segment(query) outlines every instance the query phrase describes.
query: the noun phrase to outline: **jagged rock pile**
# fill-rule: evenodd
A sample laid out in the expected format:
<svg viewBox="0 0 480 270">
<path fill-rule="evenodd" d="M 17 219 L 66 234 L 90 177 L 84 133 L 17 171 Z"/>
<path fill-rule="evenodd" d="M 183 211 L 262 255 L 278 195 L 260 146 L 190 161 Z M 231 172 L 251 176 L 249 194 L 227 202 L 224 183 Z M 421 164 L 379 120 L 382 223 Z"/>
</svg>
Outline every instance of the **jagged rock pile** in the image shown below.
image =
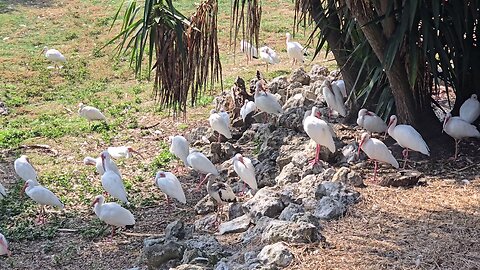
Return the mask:
<svg viewBox="0 0 480 270">
<path fill-rule="evenodd" d="M 355 144 L 347 145 L 336 139 L 337 149 L 343 149 L 333 154 L 322 149 L 322 159 L 327 161 L 311 165 L 309 161 L 314 153 L 310 140 L 304 132 L 302 123 L 305 113 L 315 105 L 326 111 L 320 88 L 322 82 L 328 75 L 328 69 L 315 65 L 309 74 L 301 69 L 295 71 L 290 77 L 277 77 L 268 83 L 269 91 L 278 96 L 283 103 L 284 114 L 274 123 L 255 123 L 245 130 L 233 132 L 234 138 L 230 142 L 220 143 L 215 142 L 217 138 L 210 129 L 203 127 L 191 132 L 187 139 L 209 157 L 213 163 L 219 163 L 220 179 L 230 184 L 237 193 L 243 188 L 233 169 L 231 158 L 237 151 L 250 158 L 255 168 L 259 190 L 254 194 L 247 194 L 240 202 L 229 204 L 228 221 L 223 222 L 218 229 L 220 235 L 237 234 L 237 239 L 240 243 L 236 245 L 223 245 L 211 233 L 215 228 L 214 202 L 207 196 L 196 204 L 195 209 L 199 216 L 193 225 L 177 221 L 167 226 L 165 238 L 145 240 L 144 257 L 150 269 L 176 265 L 181 265 L 174 269 L 275 269 L 287 266 L 294 260 L 294 256 L 286 243 L 311 243 L 325 240 L 322 234 L 322 225 L 324 221 L 342 217 L 350 206 L 359 201 L 360 195 L 352 186 L 363 186 L 363 181 L 360 175 L 346 167 L 335 169 L 330 164 L 334 164 L 338 167 L 352 159 L 353 154 L 357 149 Z M 257 122 L 263 122 L 263 117 L 256 116 Z"/>
</svg>

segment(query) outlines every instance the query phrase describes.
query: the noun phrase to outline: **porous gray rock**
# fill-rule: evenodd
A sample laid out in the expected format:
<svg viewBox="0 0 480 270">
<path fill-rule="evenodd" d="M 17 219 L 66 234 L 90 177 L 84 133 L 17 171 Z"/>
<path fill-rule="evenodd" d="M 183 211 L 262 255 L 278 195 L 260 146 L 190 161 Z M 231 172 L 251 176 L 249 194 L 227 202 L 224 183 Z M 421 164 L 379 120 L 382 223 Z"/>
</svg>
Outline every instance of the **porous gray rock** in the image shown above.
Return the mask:
<svg viewBox="0 0 480 270">
<path fill-rule="evenodd" d="M 279 125 L 285 128 L 291 129 L 297 132 L 303 132 L 303 116 L 305 112 L 305 111 L 304 107 L 295 107 L 293 108 L 289 108 L 285 110 L 284 114 L 281 115 L 279 119 Z"/>
<path fill-rule="evenodd" d="M 248 130 L 246 130 L 241 137 L 237 142 L 240 145 L 244 145 L 252 141 L 254 141 L 253 140 L 255 136 L 255 131 L 254 131 L 250 129 Z"/>
<path fill-rule="evenodd" d="M 206 267 L 193 264 L 183 264 L 173 268 L 169 268 L 169 270 L 205 270 L 210 269 Z"/>
<path fill-rule="evenodd" d="M 254 197 L 247 201 L 243 205 L 244 212 L 248 214 L 252 219 L 252 220 L 256 221 L 265 216 L 274 218 L 278 216 L 285 207 L 283 203 L 280 198 L 280 194 L 274 189 L 270 187 L 265 187 L 257 191 Z"/>
<path fill-rule="evenodd" d="M 251 243 L 255 243 L 259 241 L 261 241 L 261 236 L 266 227 L 270 222 L 274 220 L 275 219 L 265 216 L 257 220 L 252 220 L 252 221 L 255 225 L 249 228 L 241 237 L 243 244 L 247 245 Z"/>
<path fill-rule="evenodd" d="M 143 253 L 145 258 L 148 269 L 157 269 L 169 261 L 172 260 L 182 259 L 186 246 L 182 242 L 172 241 L 161 241 L 158 243 L 152 244 L 144 243 Z M 152 241 L 148 242 L 152 243 Z"/>
<path fill-rule="evenodd" d="M 346 185 L 351 185 L 357 187 L 363 187 L 364 183 L 362 177 L 356 172 L 347 167 L 342 167 L 333 175 L 332 180 L 332 182 L 340 182 Z"/>
<path fill-rule="evenodd" d="M 265 246 L 260 252 L 257 257 L 263 264 L 272 265 L 279 267 L 286 267 L 293 261 L 294 257 L 288 247 L 282 242 L 277 243 Z"/>
<path fill-rule="evenodd" d="M 215 209 L 215 203 L 211 196 L 207 195 L 199 201 L 196 204 L 194 208 L 197 214 L 202 215 L 209 214 L 207 213 L 212 213 Z"/>
<path fill-rule="evenodd" d="M 342 216 L 343 216 L 346 211 L 346 208 L 344 204 L 339 201 L 328 196 L 325 196 L 319 201 L 313 214 L 316 217 L 323 220 L 329 220 L 338 218 Z"/>
<path fill-rule="evenodd" d="M 208 126 L 200 126 L 200 127 L 192 129 L 191 131 L 186 134 L 185 133 L 185 138 L 191 143 L 196 142 L 198 141 L 203 142 L 202 137 L 206 136 L 207 138 L 211 135 L 213 135 L 213 131 L 212 133 Z"/>
<path fill-rule="evenodd" d="M 279 175 L 275 178 L 275 181 L 278 185 L 283 186 L 289 183 L 298 182 L 300 179 L 300 175 L 301 177 L 302 170 L 296 166 L 292 161 L 285 166 L 283 168 Z"/>
<path fill-rule="evenodd" d="M 274 186 L 276 184 L 275 179 L 277 172 L 275 161 L 275 160 L 268 159 L 264 159 L 256 166 L 255 167 L 256 176 L 258 187 L 261 188 L 270 186 Z"/>
<path fill-rule="evenodd" d="M 216 229 L 215 222 L 217 219 L 216 214 L 211 214 L 206 216 L 205 216 L 196 220 L 194 223 L 195 232 L 196 231 L 210 231 Z"/>
<path fill-rule="evenodd" d="M 229 208 L 228 211 L 228 216 L 230 220 L 234 219 L 241 216 L 245 214 L 243 210 L 243 203 L 237 202 L 233 203 L 231 203 Z M 242 189 L 244 184 L 242 182 Z"/>
<path fill-rule="evenodd" d="M 312 79 L 317 79 L 322 77 L 324 78 L 329 75 L 329 72 L 327 67 L 321 66 L 317 64 L 313 65 L 309 73 Z"/>
<path fill-rule="evenodd" d="M 187 225 L 181 220 L 177 220 L 168 224 L 165 230 L 165 238 L 168 240 L 181 240 L 189 238 L 193 233 L 193 228 L 191 225 Z"/>
<path fill-rule="evenodd" d="M 246 231 L 249 227 L 251 222 L 251 218 L 247 215 L 245 213 L 245 215 L 238 217 L 227 222 L 221 223 L 219 227 L 219 232 L 220 234 L 233 233 L 237 233 Z"/>
<path fill-rule="evenodd" d="M 291 203 L 286 207 L 284 208 L 279 217 L 280 220 L 290 221 L 294 221 L 292 220 L 294 216 L 300 213 L 304 213 L 305 210 L 304 209 L 301 205 L 293 203 Z"/>
<path fill-rule="evenodd" d="M 278 92 L 279 92 L 279 90 L 285 89 L 288 87 L 289 83 L 286 76 L 279 76 L 270 81 L 267 85 L 270 92 L 274 94 Z"/>
<path fill-rule="evenodd" d="M 320 234 L 316 227 L 312 223 L 298 222 L 294 222 L 279 220 L 271 220 L 268 224 L 263 231 L 261 239 L 265 243 L 273 243 L 283 241 L 291 243 L 310 243 L 318 241 L 320 239 L 319 234 Z"/>
<path fill-rule="evenodd" d="M 290 82 L 298 82 L 304 85 L 306 85 L 310 84 L 310 77 L 305 71 L 303 68 L 299 68 L 293 72 L 290 78 Z"/>
<path fill-rule="evenodd" d="M 214 265 L 218 263 L 222 258 L 228 257 L 232 255 L 232 253 L 219 243 L 214 236 L 208 235 L 198 235 L 191 239 L 185 241 L 186 250 L 196 250 L 201 251 L 202 257 L 207 259 L 209 265 Z"/>
</svg>

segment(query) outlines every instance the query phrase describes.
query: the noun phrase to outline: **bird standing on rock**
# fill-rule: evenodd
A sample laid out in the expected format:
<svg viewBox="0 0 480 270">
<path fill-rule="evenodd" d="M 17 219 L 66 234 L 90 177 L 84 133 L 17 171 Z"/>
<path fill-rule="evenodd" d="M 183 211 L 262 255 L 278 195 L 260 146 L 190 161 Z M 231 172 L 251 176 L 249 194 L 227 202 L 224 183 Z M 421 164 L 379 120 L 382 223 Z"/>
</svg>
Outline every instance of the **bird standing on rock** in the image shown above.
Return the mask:
<svg viewBox="0 0 480 270">
<path fill-rule="evenodd" d="M 187 158 L 187 164 L 195 170 L 200 174 L 200 183 L 197 187 L 197 191 L 200 187 L 202 182 L 204 181 L 205 177 L 202 177 L 202 173 L 204 175 L 208 174 L 219 175 L 218 171 L 211 161 L 202 153 L 194 149 L 192 149 L 189 154 Z"/>
<path fill-rule="evenodd" d="M 205 176 L 203 181 L 199 184 L 202 185 L 208 178 L 207 187 L 207 191 L 210 196 L 216 201 L 217 205 L 217 215 L 216 222 L 217 226 L 221 221 L 220 213 L 224 212 L 223 211 L 223 205 L 230 202 L 236 202 L 236 197 L 232 189 L 228 184 L 219 182 L 214 183 L 211 179 L 209 179 L 212 174 L 210 173 Z"/>
<path fill-rule="evenodd" d="M 258 189 L 255 172 L 255 169 L 250 159 L 243 156 L 239 153 L 232 158 L 233 162 L 234 170 L 240 178 L 244 183 L 244 193 L 247 183 L 250 188 L 251 188 L 255 191 Z"/>
<path fill-rule="evenodd" d="M 405 168 L 408 158 L 409 150 L 413 150 L 421 153 L 425 155 L 430 156 L 430 151 L 428 146 L 422 137 L 412 126 L 408 125 L 397 125 L 397 118 L 395 115 L 391 115 L 388 127 L 388 133 L 392 138 L 396 140 L 399 145 L 403 148 L 406 148 L 402 152 L 404 159 L 403 169 Z"/>
<path fill-rule="evenodd" d="M 458 156 L 458 145 L 461 140 L 465 138 L 472 137 L 480 138 L 480 133 L 475 126 L 471 124 L 459 117 L 452 117 L 448 112 L 444 120 L 442 133 L 444 131 L 455 140 L 455 152 L 454 159 L 456 160 Z"/>
<path fill-rule="evenodd" d="M 182 187 L 180 182 L 175 175 L 169 172 L 158 171 L 155 178 L 155 184 L 163 193 L 164 191 L 167 202 L 167 205 L 171 205 L 170 204 L 169 196 L 176 199 L 183 204 L 187 203 L 186 202 L 186 198 Z"/>
<path fill-rule="evenodd" d="M 218 142 L 221 142 L 221 137 L 222 135 L 226 137 L 227 139 L 231 139 L 232 137 L 231 130 L 230 132 L 229 125 L 229 120 L 228 122 L 224 121 L 228 119 L 228 113 L 227 115 L 227 119 L 225 119 L 225 116 L 223 116 L 216 112 L 217 111 L 213 109 L 210 111 L 209 122 L 212 129 L 218 132 Z"/>
<path fill-rule="evenodd" d="M 479 102 L 476 94 L 472 94 L 472 96 L 464 102 L 460 108 L 460 118 L 466 122 L 471 123 L 473 123 L 480 115 L 480 102 Z"/>
<path fill-rule="evenodd" d="M 112 226 L 112 231 L 110 239 L 112 239 L 115 233 L 115 227 L 125 227 L 128 229 L 133 228 L 135 224 L 135 220 L 133 214 L 128 210 L 124 208 L 118 204 L 114 202 L 104 203 L 105 199 L 103 195 L 97 195 L 95 199 L 92 204 L 95 213 L 100 220 Z"/>
<path fill-rule="evenodd" d="M 275 96 L 270 93 L 265 91 L 265 86 L 263 80 L 258 80 L 256 83 L 256 87 L 255 92 L 254 99 L 256 107 L 261 111 L 271 114 L 279 115 L 283 113 L 283 110 L 278 100 Z"/>
<path fill-rule="evenodd" d="M 387 124 L 378 116 L 374 113 L 369 111 L 366 109 L 361 109 L 358 113 L 357 124 L 369 132 L 373 132 L 382 133 L 387 132 Z"/>
<path fill-rule="evenodd" d="M 369 133 L 364 132 L 361 137 L 358 150 L 358 155 L 360 154 L 360 150 L 363 150 L 369 158 L 374 160 L 375 164 L 373 181 L 375 182 L 377 173 L 378 165 L 378 161 L 379 161 L 391 164 L 394 167 L 398 169 L 399 165 L 397 161 L 394 157 L 391 152 L 384 143 L 377 139 L 371 138 Z"/>
<path fill-rule="evenodd" d="M 244 122 L 248 115 L 256 110 L 256 107 L 255 102 L 245 99 L 244 105 L 241 107 L 240 112 L 241 117 Z"/>
<path fill-rule="evenodd" d="M 38 223 L 45 223 L 45 205 L 53 206 L 62 209 L 64 208 L 64 206 L 55 194 L 46 188 L 40 185 L 32 180 L 27 180 L 21 192 L 21 194 L 25 193 L 34 201 L 38 204 L 40 208 L 38 218 Z"/>
<path fill-rule="evenodd" d="M 346 113 L 346 108 L 343 100 L 343 96 L 340 89 L 337 85 L 333 85 L 328 79 L 322 83 L 322 87 L 323 95 L 326 101 L 327 105 L 329 109 L 329 115 L 330 117 L 331 113 L 332 110 L 338 112 L 338 114 L 344 117 L 346 116 L 347 112 Z"/>
<path fill-rule="evenodd" d="M 79 103 L 79 108 L 78 112 L 80 116 L 85 118 L 89 121 L 106 121 L 106 117 L 105 116 L 100 110 L 96 108 L 91 106 L 87 106 L 82 103 Z"/>
<path fill-rule="evenodd" d="M 319 162 L 320 156 L 320 145 L 326 146 L 333 154 L 336 150 L 332 132 L 330 126 L 324 120 L 320 119 L 320 112 L 317 107 L 313 107 L 310 116 L 307 116 L 303 122 L 303 126 L 305 131 L 310 138 L 317 144 L 316 149 L 315 159 L 310 162 L 314 164 Z"/>
</svg>

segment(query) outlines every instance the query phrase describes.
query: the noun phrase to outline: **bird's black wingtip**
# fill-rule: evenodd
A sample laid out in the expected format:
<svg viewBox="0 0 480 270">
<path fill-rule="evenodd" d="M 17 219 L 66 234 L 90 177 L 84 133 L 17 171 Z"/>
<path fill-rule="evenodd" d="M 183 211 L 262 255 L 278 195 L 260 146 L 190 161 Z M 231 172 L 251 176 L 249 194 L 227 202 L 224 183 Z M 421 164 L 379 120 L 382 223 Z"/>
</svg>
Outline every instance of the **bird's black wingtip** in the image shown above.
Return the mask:
<svg viewBox="0 0 480 270">
<path fill-rule="evenodd" d="M 258 56 L 252 56 L 252 58 L 257 59 L 259 59 Z"/>
<path fill-rule="evenodd" d="M 125 228 L 128 229 L 133 229 L 134 228 L 134 224 L 130 225 L 126 225 Z"/>
</svg>

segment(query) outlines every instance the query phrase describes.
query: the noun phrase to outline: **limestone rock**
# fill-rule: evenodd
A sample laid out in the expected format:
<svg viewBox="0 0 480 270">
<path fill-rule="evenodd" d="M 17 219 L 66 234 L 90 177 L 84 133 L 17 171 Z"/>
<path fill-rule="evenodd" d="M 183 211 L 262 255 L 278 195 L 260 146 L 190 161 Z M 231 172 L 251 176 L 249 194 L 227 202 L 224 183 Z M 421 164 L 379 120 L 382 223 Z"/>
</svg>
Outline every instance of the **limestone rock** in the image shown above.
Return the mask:
<svg viewBox="0 0 480 270">
<path fill-rule="evenodd" d="M 197 214 L 202 215 L 209 214 L 207 213 L 212 213 L 215 209 L 215 203 L 213 199 L 208 195 L 198 201 L 194 208 Z"/>
<path fill-rule="evenodd" d="M 212 214 L 208 215 L 196 220 L 194 223 L 195 232 L 196 231 L 210 231 L 216 229 L 214 223 L 215 225 L 216 218 L 216 214 Z"/>
<path fill-rule="evenodd" d="M 270 187 L 264 187 L 257 192 L 251 199 L 243 204 L 244 212 L 248 214 L 254 221 L 259 220 L 262 216 L 273 217 L 277 217 L 281 212 L 285 206 L 281 200 L 279 193 Z"/>
<path fill-rule="evenodd" d="M 228 209 L 228 216 L 230 220 L 232 220 L 239 217 L 244 215 L 245 214 L 243 210 L 243 203 L 239 202 L 234 202 L 236 203 L 231 203 L 229 208 Z M 242 190 L 244 184 L 242 183 L 241 182 Z"/>
<path fill-rule="evenodd" d="M 290 82 L 299 82 L 303 84 L 303 85 L 307 85 L 310 84 L 310 77 L 305 71 L 303 68 L 298 68 L 300 69 L 295 70 L 291 76 L 290 78 Z"/>
<path fill-rule="evenodd" d="M 338 218 L 342 216 L 346 212 L 346 208 L 344 204 L 328 196 L 325 196 L 319 201 L 315 210 L 313 214 L 316 217 L 323 220 L 329 220 Z"/>
<path fill-rule="evenodd" d="M 294 222 L 278 220 L 271 220 L 264 230 L 262 234 L 262 242 L 267 243 L 273 243 L 281 241 L 292 243 L 311 243 L 319 240 L 319 233 L 317 229 L 313 224 L 302 222 Z"/>
<path fill-rule="evenodd" d="M 183 264 L 173 268 L 168 269 L 171 270 L 205 270 L 209 269 L 209 268 L 202 266 L 200 266 L 192 264 Z"/>
<path fill-rule="evenodd" d="M 286 89 L 288 87 L 289 83 L 286 76 L 280 76 L 275 78 L 267 84 L 269 91 L 274 94 L 278 92 L 282 89 Z"/>
<path fill-rule="evenodd" d="M 183 257 L 183 253 L 185 249 L 185 244 L 174 241 L 165 241 L 167 242 L 159 243 L 147 246 L 144 245 L 143 252 L 146 259 L 146 263 L 149 269 L 157 269 L 167 262 L 171 260 L 180 259 Z"/>
<path fill-rule="evenodd" d="M 291 203 L 285 208 L 284 208 L 279 217 L 280 220 L 290 221 L 294 221 L 292 220 L 294 216 L 300 213 L 304 213 L 304 210 L 302 206 L 298 204 L 292 203 Z"/>
<path fill-rule="evenodd" d="M 423 176 L 421 172 L 410 170 L 403 170 L 405 171 L 400 171 L 386 176 L 380 181 L 379 185 L 383 186 L 400 187 L 410 187 L 416 185 L 422 176 Z"/>
<path fill-rule="evenodd" d="M 265 187 L 272 186 L 276 184 L 275 179 L 277 172 L 275 161 L 276 160 L 265 159 L 259 163 L 258 166 L 255 166 L 256 175 L 258 187 L 260 188 Z"/>
<path fill-rule="evenodd" d="M 219 232 L 220 234 L 233 233 L 237 233 L 246 231 L 250 225 L 251 221 L 251 219 L 248 215 L 244 215 L 236 218 L 227 222 L 220 224 L 219 228 Z"/>
<path fill-rule="evenodd" d="M 180 240 L 188 238 L 193 234 L 193 227 L 189 225 L 187 225 L 181 220 L 177 220 L 168 224 L 165 230 L 165 238 L 168 240 Z"/>
<path fill-rule="evenodd" d="M 363 187 L 364 185 L 362 177 L 356 172 L 347 167 L 341 167 L 334 175 L 332 179 L 332 182 L 340 182 L 346 185 L 351 185 L 357 187 Z"/>
<path fill-rule="evenodd" d="M 283 167 L 283 168 L 279 175 L 275 178 L 275 181 L 278 185 L 283 186 L 288 183 L 297 182 L 300 180 L 301 173 L 301 169 L 297 167 L 294 163 L 293 164 L 292 162 Z"/>
<path fill-rule="evenodd" d="M 260 261 L 265 264 L 269 264 L 274 265 L 280 267 L 287 267 L 292 261 L 294 257 L 287 246 L 281 242 L 279 242 L 274 244 L 265 246 L 257 256 Z"/>
<path fill-rule="evenodd" d="M 293 107 L 285 110 L 284 114 L 281 115 L 279 119 L 279 125 L 285 128 L 288 128 L 293 130 L 297 132 L 303 132 L 303 118 L 305 111 L 304 107 Z"/>
<path fill-rule="evenodd" d="M 196 250 L 201 251 L 202 257 L 207 259 L 209 265 L 214 265 L 223 258 L 233 255 L 227 249 L 218 242 L 214 236 L 208 235 L 200 235 L 193 238 L 185 241 L 186 250 Z"/>
</svg>

